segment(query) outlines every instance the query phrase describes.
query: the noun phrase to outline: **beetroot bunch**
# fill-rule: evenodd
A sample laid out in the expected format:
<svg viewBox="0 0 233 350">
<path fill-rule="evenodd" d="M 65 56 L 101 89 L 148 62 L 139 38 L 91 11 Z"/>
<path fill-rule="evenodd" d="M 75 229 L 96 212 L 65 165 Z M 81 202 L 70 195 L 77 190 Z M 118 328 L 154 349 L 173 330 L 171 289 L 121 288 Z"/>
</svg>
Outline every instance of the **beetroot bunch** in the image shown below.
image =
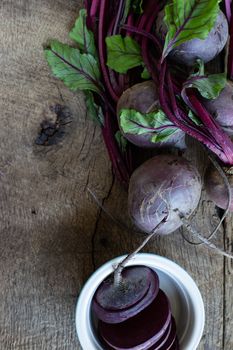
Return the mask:
<svg viewBox="0 0 233 350">
<path fill-rule="evenodd" d="M 83 90 L 89 115 L 97 122 L 101 129 L 111 162 L 114 174 L 128 191 L 128 207 L 130 216 L 137 227 L 149 235 L 138 251 L 156 234 L 166 235 L 173 232 L 183 224 L 206 245 L 228 257 L 233 255 L 221 251 L 191 227 L 190 219 L 198 205 L 203 184 L 195 166 L 183 157 L 187 135 L 199 141 L 210 154 L 214 167 L 207 170 L 205 178 L 205 186 L 210 197 L 221 208 L 233 210 L 233 183 L 232 179 L 233 153 L 232 132 L 233 122 L 233 86 L 230 81 L 233 77 L 233 2 L 216 0 L 85 0 L 85 8 L 81 9 L 74 27 L 69 34 L 74 43 L 72 47 L 53 39 L 45 50 L 45 55 L 54 75 L 73 91 Z M 93 311 L 98 320 L 99 336 L 106 349 L 163 350 L 174 350 L 179 348 L 175 324 L 166 295 L 159 288 L 158 275 L 148 267 L 121 268 L 120 279 L 114 277 L 115 273 L 100 285 L 93 298 Z M 227 70 L 222 63 L 218 72 L 212 72 L 206 64 L 217 57 L 219 62 L 227 62 Z M 149 160 L 141 163 L 150 148 Z M 230 35 L 228 51 L 224 49 Z"/>
<path fill-rule="evenodd" d="M 140 156 L 145 148 L 151 148 L 164 153 L 164 149 L 169 153 L 171 149 L 185 150 L 185 135 L 189 135 L 203 144 L 216 158 L 222 168 L 233 166 L 233 144 L 231 140 L 232 114 L 231 98 L 233 94 L 232 84 L 227 79 L 233 78 L 233 35 L 232 2 L 227 0 L 223 3 L 219 0 L 175 0 L 169 1 L 147 0 L 85 0 L 85 9 L 81 9 L 74 27 L 69 34 L 75 44 L 71 47 L 54 39 L 45 50 L 46 58 L 55 76 L 61 79 L 73 91 L 80 90 L 84 92 L 89 115 L 99 123 L 112 164 L 114 173 L 122 184 L 128 189 L 130 177 L 140 162 Z M 222 65 L 217 73 L 209 71 L 206 64 L 218 56 L 222 62 L 228 61 L 227 72 Z M 228 207 L 226 195 L 227 191 L 223 181 L 218 178 L 219 188 L 224 187 L 223 199 L 216 203 L 221 206 Z M 229 36 L 229 49 L 224 51 Z M 215 199 L 209 190 L 210 198 Z"/>
</svg>

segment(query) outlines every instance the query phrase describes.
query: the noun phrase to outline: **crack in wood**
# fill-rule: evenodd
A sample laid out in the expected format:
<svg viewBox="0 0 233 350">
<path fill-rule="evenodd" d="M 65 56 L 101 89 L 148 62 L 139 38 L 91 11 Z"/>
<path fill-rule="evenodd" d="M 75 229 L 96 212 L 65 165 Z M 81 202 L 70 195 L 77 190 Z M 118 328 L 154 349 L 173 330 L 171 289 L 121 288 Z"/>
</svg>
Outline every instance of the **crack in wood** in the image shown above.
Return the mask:
<svg viewBox="0 0 233 350">
<path fill-rule="evenodd" d="M 85 183 L 83 192 L 86 193 L 88 184 L 89 184 L 90 174 L 90 169 L 88 172 L 87 179 L 86 183 Z"/>
<path fill-rule="evenodd" d="M 93 271 L 97 270 L 96 269 L 95 256 L 95 242 L 96 236 L 98 229 L 99 223 L 101 218 L 102 212 L 103 211 L 102 208 L 99 208 L 99 210 L 95 225 L 93 233 L 91 239 L 92 252 L 91 257 L 92 255 L 92 261 Z M 103 199 L 101 204 L 104 206 L 105 201 L 109 199 L 110 196 L 114 185 L 115 179 L 114 174 L 112 177 L 112 181 L 110 185 L 109 190 L 107 194 Z"/>
<path fill-rule="evenodd" d="M 61 90 L 58 84 L 56 84 L 57 89 L 60 97 L 63 102 L 64 104 L 65 102 L 65 101 L 62 94 Z"/>
</svg>

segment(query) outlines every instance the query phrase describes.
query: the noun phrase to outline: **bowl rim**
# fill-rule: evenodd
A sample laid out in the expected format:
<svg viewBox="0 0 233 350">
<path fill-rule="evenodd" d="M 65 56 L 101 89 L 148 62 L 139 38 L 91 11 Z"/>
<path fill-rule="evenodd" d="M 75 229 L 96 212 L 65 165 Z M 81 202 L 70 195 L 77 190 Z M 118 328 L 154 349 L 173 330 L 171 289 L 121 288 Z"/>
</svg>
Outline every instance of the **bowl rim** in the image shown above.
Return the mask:
<svg viewBox="0 0 233 350">
<path fill-rule="evenodd" d="M 138 265 L 143 265 L 159 269 L 174 278 L 185 294 L 194 311 L 193 317 L 195 321 L 191 337 L 187 343 L 182 346 L 181 350 L 196 350 L 200 342 L 204 330 L 205 320 L 205 312 L 203 300 L 200 292 L 196 284 L 192 278 L 181 266 L 169 259 L 152 253 L 139 253 L 128 262 L 127 266 Z M 75 321 L 78 338 L 83 350 L 104 350 L 94 334 L 92 327 L 90 315 L 90 307 L 93 296 L 99 284 L 113 271 L 113 267 L 117 265 L 127 255 L 123 255 L 108 261 L 98 268 L 88 279 L 80 292 L 77 302 L 75 314 Z"/>
</svg>

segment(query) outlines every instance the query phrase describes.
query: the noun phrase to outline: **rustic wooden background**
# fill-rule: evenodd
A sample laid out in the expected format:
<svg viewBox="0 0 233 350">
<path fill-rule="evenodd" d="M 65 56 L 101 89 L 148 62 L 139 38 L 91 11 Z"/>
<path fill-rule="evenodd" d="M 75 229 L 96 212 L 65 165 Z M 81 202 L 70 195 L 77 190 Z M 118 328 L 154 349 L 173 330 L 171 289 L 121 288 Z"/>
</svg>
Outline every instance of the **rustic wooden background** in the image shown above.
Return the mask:
<svg viewBox="0 0 233 350">
<path fill-rule="evenodd" d="M 142 237 L 123 231 L 109 220 L 87 194 L 87 187 L 91 188 L 109 210 L 122 220 L 128 220 L 126 213 L 126 195 L 112 176 L 110 164 L 101 137 L 100 131 L 87 117 L 82 94 L 69 92 L 61 83 L 52 77 L 43 56 L 42 45 L 50 38 L 57 38 L 65 42 L 82 2 L 71 0 L 1 0 L 0 5 L 0 183 L 0 350 L 66 350 L 81 349 L 76 336 L 74 318 L 76 300 L 81 287 L 90 274 L 101 264 L 111 258 L 127 252 L 138 245 Z M 190 246 L 183 240 L 180 231 L 168 237 L 158 239 L 146 247 L 145 251 L 158 253 L 174 260 L 186 269 L 198 283 L 204 299 L 206 310 L 206 327 L 199 350 L 233 350 L 232 328 L 233 294 L 233 266 L 230 262 L 203 247 Z M 49 108 L 57 103 L 70 109 L 72 122 L 64 127 L 65 134 L 59 143 L 46 147 L 36 145 L 35 142 L 43 120 L 57 117 Z M 210 228 L 218 219 L 216 210 L 204 194 L 195 221 L 206 235 Z M 215 242 L 221 247 L 232 247 L 232 221 L 229 217 Z M 193 146 L 195 158 L 203 163 L 202 151 Z"/>
</svg>

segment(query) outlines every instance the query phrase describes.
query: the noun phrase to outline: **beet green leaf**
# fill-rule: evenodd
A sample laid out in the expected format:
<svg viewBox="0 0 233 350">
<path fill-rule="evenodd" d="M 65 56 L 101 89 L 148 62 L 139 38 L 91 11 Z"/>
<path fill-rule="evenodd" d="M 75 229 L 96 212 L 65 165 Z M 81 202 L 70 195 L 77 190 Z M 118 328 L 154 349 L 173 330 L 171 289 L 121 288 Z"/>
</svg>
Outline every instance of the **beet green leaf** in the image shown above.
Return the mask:
<svg viewBox="0 0 233 350">
<path fill-rule="evenodd" d="M 183 87 L 183 91 L 182 94 L 184 94 L 184 89 L 191 88 L 196 88 L 203 97 L 207 99 L 213 99 L 217 98 L 225 86 L 227 81 L 225 73 L 213 74 L 207 75 L 209 74 L 205 74 L 204 63 L 203 61 L 199 60 L 197 60 L 197 66 L 195 70 L 195 74 L 194 72 L 185 83 Z"/>
<path fill-rule="evenodd" d="M 132 134 L 137 135 L 141 135 L 151 133 L 151 142 L 162 142 L 166 140 L 173 134 L 179 130 L 166 116 L 164 112 L 160 109 L 151 113 L 143 114 L 135 110 L 131 109 L 122 109 L 120 113 L 120 125 L 124 133 Z"/>
<path fill-rule="evenodd" d="M 183 43 L 195 38 L 204 39 L 206 38 L 213 27 L 216 21 L 219 10 L 219 2 L 222 0 L 172 0 L 172 2 L 165 7 L 165 16 L 164 20 L 168 28 L 168 31 L 166 36 L 164 49 L 163 52 L 163 59 L 168 55 L 171 50 Z"/>
<path fill-rule="evenodd" d="M 49 47 L 45 51 L 45 56 L 52 71 L 55 76 L 63 81 L 65 85 L 73 91 L 80 90 L 90 90 L 101 94 L 102 87 L 100 83 L 100 72 L 98 63 L 92 55 L 88 54 L 81 54 L 79 50 L 75 48 L 72 48 L 65 44 L 63 44 L 57 41 L 52 41 Z"/>
<path fill-rule="evenodd" d="M 202 123 L 198 116 L 191 110 L 189 110 L 188 115 L 188 116 L 192 121 L 195 125 L 199 126 L 203 124 Z"/>
<path fill-rule="evenodd" d="M 95 44 L 94 35 L 87 27 L 86 24 L 87 13 L 85 9 L 81 9 L 79 13 L 79 17 L 77 19 L 74 27 L 71 31 L 69 35 L 71 39 L 75 41 L 77 43 L 80 50 L 85 53 L 93 55 L 95 57 L 97 57 L 97 53 Z"/>
<path fill-rule="evenodd" d="M 93 93 L 90 91 L 85 91 L 85 98 L 86 106 L 88 113 L 89 117 L 94 121 L 100 125 L 104 125 L 104 117 L 103 112 L 101 106 L 100 106 L 95 103 Z"/>
<path fill-rule="evenodd" d="M 124 37 L 120 35 L 115 35 L 106 38 L 107 52 L 107 65 L 114 70 L 119 73 L 126 73 L 130 69 L 142 65 L 143 61 L 139 44 L 132 38 L 128 36 Z"/>
</svg>

